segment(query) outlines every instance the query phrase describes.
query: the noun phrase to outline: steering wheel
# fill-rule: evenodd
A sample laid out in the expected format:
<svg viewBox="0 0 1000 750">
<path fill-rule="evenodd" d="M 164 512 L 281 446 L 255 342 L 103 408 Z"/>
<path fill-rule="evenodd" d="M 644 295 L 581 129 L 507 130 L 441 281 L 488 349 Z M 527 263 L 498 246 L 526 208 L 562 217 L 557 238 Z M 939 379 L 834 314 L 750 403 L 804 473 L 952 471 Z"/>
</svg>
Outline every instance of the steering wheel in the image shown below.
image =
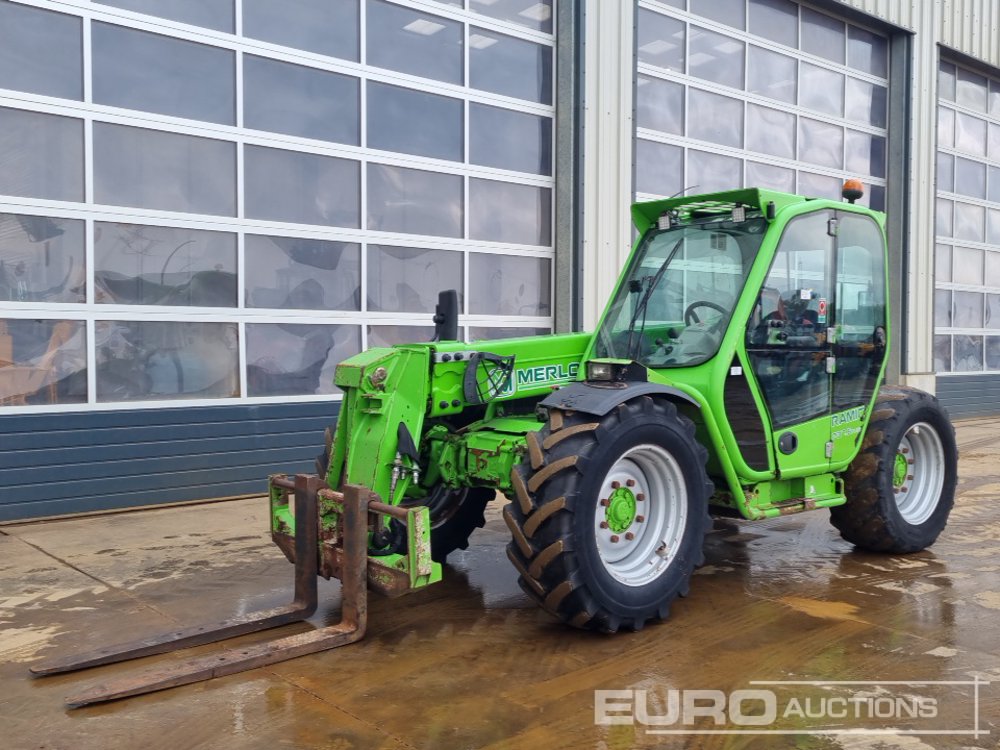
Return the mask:
<svg viewBox="0 0 1000 750">
<path fill-rule="evenodd" d="M 724 318 L 729 312 L 727 309 L 711 301 L 695 301 L 688 305 L 684 312 L 683 318 L 686 325 L 698 324 L 701 322 L 697 315 L 693 312 L 696 307 L 707 307 L 718 311 Z"/>
</svg>

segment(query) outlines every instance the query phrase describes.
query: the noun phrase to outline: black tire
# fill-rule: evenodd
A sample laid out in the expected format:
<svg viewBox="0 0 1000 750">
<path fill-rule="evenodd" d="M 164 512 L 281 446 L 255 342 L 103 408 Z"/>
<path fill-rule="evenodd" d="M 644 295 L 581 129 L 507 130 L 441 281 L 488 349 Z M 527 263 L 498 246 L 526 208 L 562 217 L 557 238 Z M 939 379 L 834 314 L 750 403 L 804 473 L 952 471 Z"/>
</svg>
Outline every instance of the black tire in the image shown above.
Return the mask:
<svg viewBox="0 0 1000 750">
<path fill-rule="evenodd" d="M 692 571 L 703 562 L 703 540 L 710 527 L 707 502 L 714 489 L 704 470 L 708 452 L 696 440 L 693 422 L 678 414 L 674 404 L 644 396 L 622 404 L 604 417 L 551 409 L 546 427 L 527 436 L 528 455 L 511 473 L 516 500 L 505 507 L 503 516 L 513 536 L 506 553 L 518 571 L 521 588 L 544 609 L 571 626 L 599 631 L 638 630 L 650 619 L 667 619 L 671 602 L 678 596 L 687 596 Z M 625 455 L 640 456 L 642 451 L 670 456 L 673 475 L 681 480 L 669 485 L 683 498 L 672 506 L 667 495 L 645 498 L 637 491 L 646 483 L 657 483 L 641 471 L 641 459 L 635 458 L 640 477 L 631 507 L 635 514 L 626 529 L 636 529 L 638 570 L 652 570 L 650 580 L 624 583 L 613 562 L 606 561 L 600 548 L 623 537 L 600 539 L 598 508 L 611 520 L 611 507 L 602 507 L 602 487 L 621 488 L 621 484 L 608 484 L 613 468 L 617 474 Z M 679 512 L 684 517 L 673 522 L 674 553 L 669 559 L 663 554 L 657 517 L 664 518 Z M 644 560 L 646 539 L 657 549 Z M 658 564 L 652 569 L 641 568 L 651 560 Z M 650 519 L 640 518 L 639 509 L 645 509 Z"/>
<path fill-rule="evenodd" d="M 900 554 L 920 551 L 932 545 L 944 528 L 953 505 L 956 485 L 958 452 L 953 427 L 945 411 L 934 396 L 916 389 L 891 385 L 880 390 L 861 449 L 844 475 L 847 504 L 831 508 L 831 521 L 844 539 L 865 550 Z"/>
<path fill-rule="evenodd" d="M 477 529 L 485 525 L 485 506 L 497 495 L 493 489 L 473 487 L 456 490 L 439 485 L 432 492 L 427 504 L 431 506 L 431 556 L 434 561 L 444 563 L 449 554 L 458 549 L 468 549 L 470 535 Z"/>
</svg>

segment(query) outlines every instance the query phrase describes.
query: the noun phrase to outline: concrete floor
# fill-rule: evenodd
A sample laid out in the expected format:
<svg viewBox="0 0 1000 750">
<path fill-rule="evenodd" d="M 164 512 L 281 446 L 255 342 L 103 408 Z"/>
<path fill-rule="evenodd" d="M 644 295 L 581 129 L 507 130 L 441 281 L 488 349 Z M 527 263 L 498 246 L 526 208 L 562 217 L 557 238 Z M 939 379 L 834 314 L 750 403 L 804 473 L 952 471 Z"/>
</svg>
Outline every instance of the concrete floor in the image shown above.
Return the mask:
<svg viewBox="0 0 1000 750">
<path fill-rule="evenodd" d="M 507 531 L 495 513 L 467 552 L 454 554 L 443 583 L 395 602 L 373 596 L 368 637 L 360 644 L 229 677 L 98 707 L 67 711 L 61 699 L 89 683 L 136 668 L 111 666 L 80 674 L 32 680 L 26 672 L 30 662 L 190 623 L 284 603 L 290 589 L 291 567 L 268 539 L 262 499 L 1 527 L 0 538 L 0 748 L 325 748 L 589 748 L 672 747 L 864 749 L 996 748 L 1000 732 L 1000 431 L 994 421 L 960 423 L 961 491 L 949 525 L 933 549 L 906 558 L 857 553 L 834 533 L 824 510 L 755 524 L 718 520 L 707 544 L 707 563 L 693 579 L 690 597 L 676 604 L 670 620 L 635 634 L 601 636 L 560 627 L 522 595 L 504 553 Z M 772 727 L 801 731 L 798 735 L 652 736 L 644 724 L 595 726 L 595 690 L 648 689 L 650 714 L 662 715 L 667 691 L 758 689 L 750 680 L 968 681 L 993 681 L 980 689 L 979 726 L 990 735 L 906 734 L 913 730 L 971 730 L 974 725 L 972 687 L 965 685 L 774 686 L 780 711 L 804 698 L 854 697 L 863 709 L 865 698 L 921 698 L 934 702 L 936 719 L 781 719 Z M 322 581 L 320 613 L 307 623 L 287 627 L 281 633 L 299 632 L 339 619 L 339 583 Z M 802 727 L 876 730 L 883 733 L 825 736 L 801 732 Z M 170 664 L 177 654 L 145 659 L 146 666 Z M 239 641 L 247 644 L 272 637 L 259 633 Z M 694 728 L 714 727 L 700 719 Z"/>
</svg>

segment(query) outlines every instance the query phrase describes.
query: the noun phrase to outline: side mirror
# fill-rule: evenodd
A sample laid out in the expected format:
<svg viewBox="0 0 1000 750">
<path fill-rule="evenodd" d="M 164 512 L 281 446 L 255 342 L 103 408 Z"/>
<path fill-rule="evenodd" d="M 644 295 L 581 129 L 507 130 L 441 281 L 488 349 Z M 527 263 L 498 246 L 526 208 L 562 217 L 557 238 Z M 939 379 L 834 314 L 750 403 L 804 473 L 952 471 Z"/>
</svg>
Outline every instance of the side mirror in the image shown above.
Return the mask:
<svg viewBox="0 0 1000 750">
<path fill-rule="evenodd" d="M 455 289 L 440 292 L 438 301 L 433 319 L 435 330 L 433 341 L 458 341 L 458 317 L 459 313 L 458 294 Z"/>
</svg>

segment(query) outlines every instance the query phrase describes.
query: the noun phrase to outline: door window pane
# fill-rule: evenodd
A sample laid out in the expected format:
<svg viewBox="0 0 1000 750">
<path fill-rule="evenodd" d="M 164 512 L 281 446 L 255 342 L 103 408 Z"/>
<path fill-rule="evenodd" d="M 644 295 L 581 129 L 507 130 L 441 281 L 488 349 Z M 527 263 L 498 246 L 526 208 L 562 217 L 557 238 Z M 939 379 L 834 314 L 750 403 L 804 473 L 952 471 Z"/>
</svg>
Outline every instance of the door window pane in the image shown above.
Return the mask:
<svg viewBox="0 0 1000 750">
<path fill-rule="evenodd" d="M 990 166 L 988 172 L 989 172 L 988 183 L 988 191 L 987 196 L 989 201 L 996 203 L 1000 203 L 1000 168 Z"/>
<path fill-rule="evenodd" d="M 353 77 L 256 56 L 244 55 L 244 125 L 250 128 L 354 145 L 360 145 L 359 103 L 360 89 L 359 80 Z"/>
<path fill-rule="evenodd" d="M 1000 245 L 1000 211 L 991 209 L 987 211 L 988 216 L 987 218 L 988 222 L 987 231 L 988 231 L 987 240 L 991 245 Z"/>
<path fill-rule="evenodd" d="M 955 111 L 942 107 L 938 107 L 938 142 L 939 146 L 950 148 L 954 147 L 955 129 Z"/>
<path fill-rule="evenodd" d="M 334 310 L 360 310 L 360 246 L 355 243 L 321 240 L 309 238 L 249 235 L 245 236 L 245 305 L 250 308 Z"/>
<path fill-rule="evenodd" d="M 951 372 L 951 336 L 945 335 L 934 335 L 933 343 L 934 368 L 936 372 Z"/>
<path fill-rule="evenodd" d="M 247 145 L 244 150 L 245 166 L 245 210 L 248 218 L 333 226 L 358 227 L 360 223 L 360 167 L 356 161 L 314 154 Z"/>
<path fill-rule="evenodd" d="M 193 25 L 200 26 L 226 32 L 234 32 L 234 15 L 233 0 L 94 0 L 103 4 L 157 16 Z"/>
<path fill-rule="evenodd" d="M 689 101 L 688 136 L 694 138 L 737 148 L 743 148 L 743 103 L 738 100 L 693 88 L 689 88 Z"/>
<path fill-rule="evenodd" d="M 179 399 L 232 398 L 240 396 L 239 375 L 239 343 L 237 323 L 225 322 L 97 321 L 95 327 L 95 344 L 97 356 L 97 400 L 103 402 Z"/>
<path fill-rule="evenodd" d="M 367 228 L 371 230 L 400 232 L 450 237 L 461 237 L 463 233 L 463 180 L 461 176 L 369 163 L 368 176 Z"/>
<path fill-rule="evenodd" d="M 793 170 L 757 162 L 747 161 L 745 186 L 766 188 L 791 193 L 795 193 L 795 174 Z"/>
<path fill-rule="evenodd" d="M 855 131 L 847 130 L 846 135 L 845 147 L 846 165 L 846 171 L 859 175 L 869 175 L 881 178 L 885 177 L 886 145 L 885 138 Z"/>
<path fill-rule="evenodd" d="M 954 101 L 956 96 L 956 70 L 955 65 L 941 61 L 939 68 L 938 82 L 939 90 L 939 97 L 950 101 Z"/>
<path fill-rule="evenodd" d="M 243 34 L 248 37 L 308 51 L 355 61 L 359 60 L 359 0 L 243 0 Z"/>
<path fill-rule="evenodd" d="M 950 237 L 954 236 L 953 211 L 953 202 L 949 200 L 945 200 L 938 198 L 936 202 L 936 235 L 943 237 Z"/>
<path fill-rule="evenodd" d="M 689 8 L 690 12 L 729 26 L 742 30 L 746 28 L 746 0 L 689 0 Z"/>
<path fill-rule="evenodd" d="M 86 278 L 83 221 L 52 217 L 0 213 L 0 301 L 17 302 L 82 303 L 86 301 Z"/>
<path fill-rule="evenodd" d="M 960 247 L 954 247 L 954 282 L 960 284 L 980 286 L 984 285 L 984 263 L 983 250 L 974 248 Z"/>
<path fill-rule="evenodd" d="M 985 366 L 987 370 L 1000 370 L 1000 337 L 996 336 L 987 336 L 985 339 Z"/>
<path fill-rule="evenodd" d="M 379 0 L 368 0 L 366 25 L 367 31 L 367 64 L 424 77 L 459 84 L 463 83 L 463 31 L 460 23 Z"/>
<path fill-rule="evenodd" d="M 688 165 L 690 173 L 698 182 L 696 192 L 714 192 L 734 189 L 739 187 L 740 180 L 742 173 L 742 160 L 733 157 L 696 150 L 688 149 Z"/>
<path fill-rule="evenodd" d="M 792 104 L 796 102 L 797 80 L 797 64 L 794 58 L 751 45 L 748 54 L 748 77 L 747 88 L 749 92 Z"/>
<path fill-rule="evenodd" d="M 457 99 L 369 81 L 367 91 L 367 146 L 373 148 L 457 161 L 462 161 L 464 152 L 463 121 L 464 102 Z"/>
<path fill-rule="evenodd" d="M 988 111 L 988 85 L 985 77 L 962 68 L 957 68 L 956 100 L 958 104 L 984 113 Z"/>
<path fill-rule="evenodd" d="M 977 372 L 983 370 L 983 336 L 971 336 L 955 335 L 953 339 L 953 354 L 952 371 L 957 372 Z"/>
<path fill-rule="evenodd" d="M 790 159 L 795 159 L 796 129 L 796 118 L 793 114 L 748 103 L 747 120 L 747 149 Z"/>
<path fill-rule="evenodd" d="M 954 164 L 955 158 L 950 154 L 938 151 L 937 156 L 937 190 L 945 192 L 954 192 Z"/>
<path fill-rule="evenodd" d="M 85 325 L 84 321 L 64 320 L 0 319 L 0 406 L 17 406 L 43 404 L 85 403 L 87 399 L 87 350 Z"/>
<path fill-rule="evenodd" d="M 434 337 L 434 328 L 429 326 L 388 325 L 368 326 L 368 348 L 379 347 L 388 347 L 398 344 L 428 342 Z"/>
<path fill-rule="evenodd" d="M 648 128 L 666 133 L 683 134 L 685 114 L 684 109 L 684 87 L 680 84 L 647 76 L 639 75 L 637 79 L 636 104 L 637 127 Z"/>
<path fill-rule="evenodd" d="M 982 328 L 984 324 L 984 295 L 976 292 L 955 291 L 953 295 L 953 325 L 957 328 Z"/>
<path fill-rule="evenodd" d="M 982 242 L 984 238 L 984 209 L 979 206 L 956 202 L 954 206 L 955 217 L 954 222 L 954 236 L 959 239 Z"/>
<path fill-rule="evenodd" d="M 482 253 L 470 253 L 469 286 L 469 309 L 471 314 L 541 316 L 550 315 L 551 287 L 551 261 L 547 259 Z"/>
<path fill-rule="evenodd" d="M 469 10 L 486 16 L 516 24 L 547 33 L 552 33 L 553 29 L 552 20 L 552 0 L 543 0 L 533 3 L 526 0 L 469 0 L 468 4 Z"/>
<path fill-rule="evenodd" d="M 248 323 L 246 327 L 247 367 L 247 388 L 249 396 L 289 396 L 339 393 L 340 389 L 333 384 L 334 372 L 338 363 L 359 352 L 361 347 L 359 326 L 350 325 L 296 324 L 286 323 Z"/>
<path fill-rule="evenodd" d="M 527 245 L 551 245 L 551 189 L 476 178 L 469 178 L 469 236 L 473 239 Z"/>
<path fill-rule="evenodd" d="M 0 195 L 72 201 L 83 201 L 83 122 L 78 119 L 0 107 L 0 191 Z"/>
<path fill-rule="evenodd" d="M 843 168 L 844 132 L 841 127 L 803 117 L 799 119 L 799 159 L 817 165 L 839 168 Z"/>
<path fill-rule="evenodd" d="M 744 86 L 744 43 L 727 36 L 691 25 L 690 30 L 690 49 L 689 74 L 710 81 L 742 90 Z"/>
<path fill-rule="evenodd" d="M 804 107 L 823 113 L 835 116 L 843 116 L 844 108 L 844 75 L 808 63 L 802 62 L 799 67 L 800 71 L 799 104 Z"/>
<path fill-rule="evenodd" d="M 947 245 L 939 245 L 935 246 L 935 282 L 949 282 L 952 278 L 952 248 Z"/>
<path fill-rule="evenodd" d="M 44 95 L 78 100 L 82 99 L 82 31 L 80 18 L 50 11 L 2 1 L 0 5 L 0 88 L 31 92 Z"/>
<path fill-rule="evenodd" d="M 211 139 L 96 122 L 94 126 L 94 188 L 96 203 L 198 213 L 234 216 L 236 204 L 236 148 L 234 143 Z"/>
<path fill-rule="evenodd" d="M 846 118 L 852 121 L 870 125 L 881 128 L 885 128 L 887 123 L 887 89 L 882 86 L 878 86 L 852 78 L 846 78 Z"/>
<path fill-rule="evenodd" d="M 93 98 L 96 103 L 224 124 L 235 124 L 235 55 L 233 51 L 94 21 L 92 25 L 93 66 Z"/>
<path fill-rule="evenodd" d="M 851 25 L 848 30 L 848 49 L 847 62 L 850 67 L 883 78 L 888 78 L 888 40 L 884 37 Z"/>
<path fill-rule="evenodd" d="M 1000 161 L 1000 125 L 989 123 L 989 155 L 992 160 L 996 161 Z"/>
<path fill-rule="evenodd" d="M 639 61 L 655 66 L 683 73 L 685 58 L 685 26 L 683 22 L 643 8 L 639 8 L 637 22 L 637 52 Z"/>
<path fill-rule="evenodd" d="M 985 328 L 996 329 L 1000 328 L 1000 295 L 994 294 L 985 294 L 986 308 Z"/>
<path fill-rule="evenodd" d="M 845 62 L 845 23 L 833 18 L 804 7 L 801 10 L 801 49 L 805 52 L 842 64 Z"/>
<path fill-rule="evenodd" d="M 955 121 L 955 148 L 973 154 L 985 156 L 987 151 L 987 126 L 984 120 L 957 111 Z"/>
<path fill-rule="evenodd" d="M 994 251 L 987 251 L 986 256 L 985 281 L 986 286 L 1000 288 L 1000 252 Z"/>
<path fill-rule="evenodd" d="M 790 0 L 750 0 L 749 13 L 749 32 L 795 49 L 798 45 L 798 5 Z"/>
<path fill-rule="evenodd" d="M 368 309 L 372 311 L 391 312 L 434 313 L 440 291 L 454 289 L 459 291 L 459 309 L 462 310 L 463 268 L 463 254 L 455 251 L 407 247 L 370 245 L 368 260 Z"/>
<path fill-rule="evenodd" d="M 236 234 L 180 228 L 96 222 L 94 232 L 95 298 L 98 303 L 209 307 L 237 307 Z"/>
<path fill-rule="evenodd" d="M 470 163 L 548 176 L 552 174 L 552 118 L 469 102 Z"/>
<path fill-rule="evenodd" d="M 635 173 L 636 191 L 666 197 L 677 194 L 682 189 L 683 153 L 681 147 L 640 139 L 636 139 L 636 164 Z"/>
<path fill-rule="evenodd" d="M 547 46 L 474 27 L 469 28 L 469 74 L 471 87 L 517 98 L 548 104 L 552 104 L 552 48 Z"/>
<path fill-rule="evenodd" d="M 934 325 L 937 327 L 952 327 L 952 292 L 949 290 L 936 289 L 934 296 Z"/>
</svg>

